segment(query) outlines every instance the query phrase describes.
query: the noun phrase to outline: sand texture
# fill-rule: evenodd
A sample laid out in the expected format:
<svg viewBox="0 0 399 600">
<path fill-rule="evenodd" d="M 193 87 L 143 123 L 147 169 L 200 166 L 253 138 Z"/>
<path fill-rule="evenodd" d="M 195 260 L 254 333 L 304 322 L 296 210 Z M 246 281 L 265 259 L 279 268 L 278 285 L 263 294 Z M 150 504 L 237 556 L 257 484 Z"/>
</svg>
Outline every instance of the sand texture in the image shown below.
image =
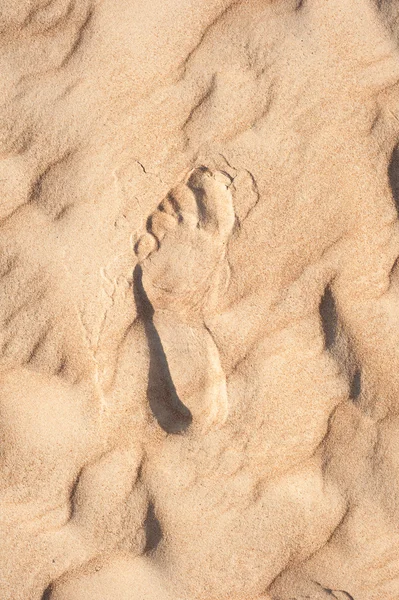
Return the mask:
<svg viewBox="0 0 399 600">
<path fill-rule="evenodd" d="M 0 0 L 0 600 L 399 600 L 399 0 Z"/>
</svg>

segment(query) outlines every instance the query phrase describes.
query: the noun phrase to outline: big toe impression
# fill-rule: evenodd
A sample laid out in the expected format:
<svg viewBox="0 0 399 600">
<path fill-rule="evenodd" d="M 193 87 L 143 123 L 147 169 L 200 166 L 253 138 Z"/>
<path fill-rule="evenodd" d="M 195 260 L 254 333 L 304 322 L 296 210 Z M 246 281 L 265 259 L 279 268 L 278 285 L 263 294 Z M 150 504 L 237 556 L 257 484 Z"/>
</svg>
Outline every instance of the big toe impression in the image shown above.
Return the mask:
<svg viewBox="0 0 399 600">
<path fill-rule="evenodd" d="M 201 224 L 204 229 L 217 231 L 222 235 L 227 237 L 231 232 L 235 221 L 235 217 L 232 197 L 230 187 L 232 180 L 227 174 L 219 171 L 213 172 L 205 167 L 201 167 L 194 170 L 190 176 L 187 183 L 188 187 L 194 192 L 197 201 Z"/>
</svg>

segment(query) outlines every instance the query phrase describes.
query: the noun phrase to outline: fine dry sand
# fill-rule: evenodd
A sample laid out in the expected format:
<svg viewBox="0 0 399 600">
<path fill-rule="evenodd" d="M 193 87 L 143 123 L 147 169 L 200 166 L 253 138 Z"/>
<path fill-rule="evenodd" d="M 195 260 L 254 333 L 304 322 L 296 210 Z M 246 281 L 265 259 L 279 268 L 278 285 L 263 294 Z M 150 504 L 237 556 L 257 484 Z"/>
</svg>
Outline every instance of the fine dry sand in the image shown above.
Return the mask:
<svg viewBox="0 0 399 600">
<path fill-rule="evenodd" d="M 0 0 L 0 600 L 399 600 L 399 150 L 399 0 Z"/>
</svg>

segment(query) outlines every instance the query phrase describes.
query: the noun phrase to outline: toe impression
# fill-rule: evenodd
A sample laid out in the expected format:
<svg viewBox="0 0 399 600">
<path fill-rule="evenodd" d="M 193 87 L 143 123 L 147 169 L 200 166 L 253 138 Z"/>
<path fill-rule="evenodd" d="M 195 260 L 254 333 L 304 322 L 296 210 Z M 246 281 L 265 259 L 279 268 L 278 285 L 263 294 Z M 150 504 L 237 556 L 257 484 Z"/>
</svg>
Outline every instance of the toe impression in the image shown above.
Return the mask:
<svg viewBox="0 0 399 600">
<path fill-rule="evenodd" d="M 151 253 L 157 249 L 158 245 L 157 241 L 152 234 L 147 232 L 139 238 L 135 246 L 135 253 L 139 262 L 141 262 L 147 258 Z"/>
<path fill-rule="evenodd" d="M 227 174 L 220 172 L 213 173 L 207 167 L 201 167 L 192 172 L 188 180 L 187 185 L 194 192 L 198 206 L 201 223 L 204 229 L 216 231 L 225 236 L 230 234 L 234 225 L 235 217 L 232 196 L 229 188 L 231 183 L 231 179 Z"/>
</svg>

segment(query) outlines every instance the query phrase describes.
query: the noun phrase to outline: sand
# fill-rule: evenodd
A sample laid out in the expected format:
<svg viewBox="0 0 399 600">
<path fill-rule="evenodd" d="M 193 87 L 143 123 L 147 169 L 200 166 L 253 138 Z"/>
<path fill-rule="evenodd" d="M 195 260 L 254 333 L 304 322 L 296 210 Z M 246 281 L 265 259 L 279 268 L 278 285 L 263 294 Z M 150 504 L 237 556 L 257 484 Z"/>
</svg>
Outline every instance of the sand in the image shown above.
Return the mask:
<svg viewBox="0 0 399 600">
<path fill-rule="evenodd" d="M 399 600 L 399 254 L 399 4 L 394 0 L 0 0 L 0 8 L 0 422 L 0 600 Z"/>
</svg>

